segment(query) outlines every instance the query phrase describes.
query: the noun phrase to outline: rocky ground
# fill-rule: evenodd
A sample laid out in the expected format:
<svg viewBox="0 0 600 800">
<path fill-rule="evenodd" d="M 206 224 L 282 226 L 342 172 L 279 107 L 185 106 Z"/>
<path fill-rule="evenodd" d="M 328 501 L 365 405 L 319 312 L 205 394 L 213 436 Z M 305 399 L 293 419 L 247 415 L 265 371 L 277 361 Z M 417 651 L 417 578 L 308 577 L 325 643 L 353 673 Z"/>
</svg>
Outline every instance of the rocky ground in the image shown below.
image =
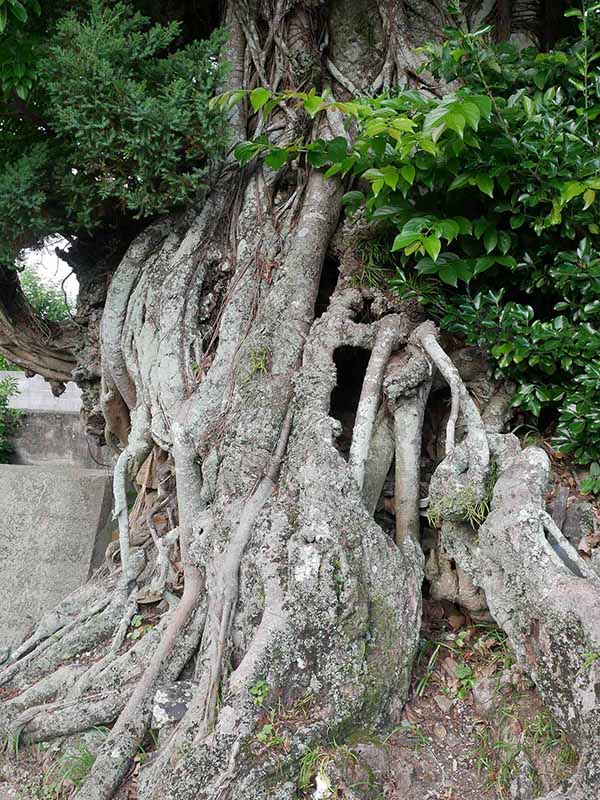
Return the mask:
<svg viewBox="0 0 600 800">
<path fill-rule="evenodd" d="M 396 728 L 373 735 L 358 734 L 343 747 L 335 745 L 309 751 L 301 762 L 298 780 L 298 797 L 307 800 L 505 800 L 529 800 L 571 775 L 579 756 L 543 706 L 537 692 L 515 663 L 504 634 L 491 624 L 473 622 L 451 605 L 426 602 L 421 651 L 414 674 L 412 695 Z M 20 747 L 18 741 L 10 742 L 0 757 L 0 800 L 68 800 L 93 762 L 93 752 L 106 732 L 97 730 L 73 747 L 69 755 L 59 755 L 53 746 Z M 285 744 L 277 729 L 284 716 L 287 726 L 299 725 L 310 713 L 310 701 L 293 709 L 267 709 L 256 747 L 268 757 Z M 151 756 L 152 740 L 140 752 L 119 800 L 135 800 L 138 773 Z"/>
</svg>

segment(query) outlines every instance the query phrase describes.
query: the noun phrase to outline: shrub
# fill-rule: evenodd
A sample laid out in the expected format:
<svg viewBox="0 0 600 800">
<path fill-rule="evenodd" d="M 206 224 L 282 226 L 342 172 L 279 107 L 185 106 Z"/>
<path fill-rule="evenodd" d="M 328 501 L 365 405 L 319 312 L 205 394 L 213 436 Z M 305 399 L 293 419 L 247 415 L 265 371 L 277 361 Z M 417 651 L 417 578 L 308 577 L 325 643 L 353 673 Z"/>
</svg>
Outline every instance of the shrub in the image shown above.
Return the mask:
<svg viewBox="0 0 600 800">
<path fill-rule="evenodd" d="M 13 410 L 9 408 L 9 401 L 11 397 L 18 393 L 17 383 L 14 378 L 7 377 L 0 380 L 0 463 L 5 463 L 12 452 L 13 448 L 11 441 L 11 437 L 15 430 L 18 423 L 20 412 Z"/>
<path fill-rule="evenodd" d="M 0 261 L 11 266 L 17 253 L 57 233 L 65 235 L 87 232 L 99 227 L 117 227 L 125 219 L 150 217 L 192 203 L 206 181 L 208 159 L 220 153 L 225 139 L 222 114 L 208 108 L 208 101 L 224 75 L 218 58 L 223 39 L 221 32 L 179 48 L 180 23 L 154 24 L 126 3 L 95 0 L 76 6 L 81 10 L 49 17 L 42 15 L 44 35 L 28 39 L 33 54 L 26 86 L 14 90 L 27 99 L 25 110 L 16 114 L 14 93 L 5 96 L 0 138 Z M 0 54 L 10 41 L 7 35 L 0 40 Z"/>
<path fill-rule="evenodd" d="M 493 359 L 497 376 L 514 378 L 519 385 L 513 403 L 536 417 L 546 408 L 559 420 L 555 444 L 583 465 L 600 459 L 600 400 L 597 363 L 600 352 L 600 231 L 597 193 L 600 189 L 600 47 L 600 4 L 585 2 L 582 10 L 571 10 L 580 34 L 550 54 L 492 42 L 489 27 L 471 33 L 460 27 L 448 30 L 446 40 L 426 47 L 427 68 L 439 81 L 454 82 L 455 90 L 439 98 L 412 90 L 399 90 L 375 97 L 359 97 L 343 104 L 313 92 L 270 95 L 259 89 L 249 95 L 254 109 L 268 115 L 279 102 L 294 100 L 311 116 L 333 106 L 356 125 L 357 136 L 274 148 L 264 138 L 238 144 L 235 154 L 242 163 L 261 153 L 273 169 L 300 155 L 329 175 L 354 176 L 357 186 L 344 197 L 349 214 L 362 205 L 368 220 L 380 223 L 380 241 L 386 241 L 396 260 L 390 289 L 405 298 L 417 297 L 446 330 L 463 335 L 468 343 L 483 345 Z M 225 106 L 239 98 L 224 94 L 217 102 Z"/>
</svg>

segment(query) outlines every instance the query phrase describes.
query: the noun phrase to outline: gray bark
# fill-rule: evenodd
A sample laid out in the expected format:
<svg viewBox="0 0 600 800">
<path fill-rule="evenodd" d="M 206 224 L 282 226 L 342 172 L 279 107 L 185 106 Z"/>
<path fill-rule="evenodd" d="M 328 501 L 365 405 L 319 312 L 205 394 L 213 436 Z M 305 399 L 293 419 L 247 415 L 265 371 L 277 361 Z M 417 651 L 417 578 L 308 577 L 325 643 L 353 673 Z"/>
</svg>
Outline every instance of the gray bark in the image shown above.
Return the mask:
<svg viewBox="0 0 600 800">
<path fill-rule="evenodd" d="M 343 270 L 325 313 L 314 319 L 319 283 L 331 241 L 351 243 L 341 261 L 353 262 L 351 239 L 340 233 L 342 184 L 310 169 L 295 168 L 286 176 L 254 163 L 242 170 L 227 161 L 201 210 L 151 226 L 132 245 L 112 278 L 101 326 L 102 404 L 109 442 L 121 452 L 115 483 L 120 532 L 120 564 L 109 561 L 98 581 L 109 593 L 107 601 L 90 591 L 80 617 L 73 598 L 46 619 L 0 674 L 0 685 L 26 689 L 0 709 L 0 726 L 35 740 L 66 736 L 109 720 L 115 724 L 77 796 L 83 800 L 111 800 L 151 723 L 154 694 L 186 673 L 195 686 L 190 707 L 140 776 L 140 800 L 214 800 L 225 797 L 290 800 L 296 796 L 297 763 L 310 746 L 393 721 L 406 699 L 420 630 L 423 556 L 419 543 L 420 435 L 435 368 L 450 383 L 453 400 L 445 458 L 431 481 L 431 504 L 450 498 L 443 524 L 444 546 L 472 582 L 485 590 L 488 603 L 557 716 L 580 742 L 598 733 L 592 674 L 566 681 L 584 649 L 599 647 L 597 625 L 581 614 L 581 602 L 597 606 L 597 581 L 544 517 L 543 485 L 548 469 L 539 453 L 520 453 L 512 440 L 489 436 L 475 404 L 430 323 L 421 325 L 393 298 L 371 304 L 372 322 L 360 321 L 374 293 L 354 286 Z M 258 6 L 246 1 L 227 6 L 232 88 L 263 83 L 274 88 L 299 88 L 326 79 L 337 93 L 414 78 L 415 15 L 429 37 L 445 16 L 437 3 L 419 3 L 409 12 L 402 1 L 345 3 L 346 19 L 326 52 L 331 74 L 321 74 L 327 21 L 317 4 L 273 2 Z M 354 425 L 349 463 L 335 444 L 340 424 L 331 417 L 331 396 L 336 385 L 335 352 L 344 346 L 372 351 Z M 132 647 L 117 652 L 127 618 L 148 587 L 163 594 L 161 622 Z M 479 543 L 461 521 L 465 488 L 479 501 L 487 488 L 490 450 L 501 466 L 492 512 L 480 531 Z M 266 130 L 271 137 L 334 136 L 344 131 L 334 113 L 313 126 L 291 105 Z M 392 448 L 396 459 L 396 541 L 372 520 L 373 506 L 391 462 Z M 361 7 L 374 15 L 381 56 L 365 67 Z M 171 497 L 178 510 L 162 547 L 152 526 L 154 510 Z M 97 646 L 109 655 L 84 671 L 65 671 L 61 661 Z M 122 492 L 126 469 L 141 492 L 128 520 Z M 182 598 L 165 561 L 178 541 L 183 577 Z M 260 736 L 266 709 L 273 709 L 278 743 L 266 748 Z M 162 494 L 140 477 L 152 462 L 164 465 Z M 254 130 L 242 105 L 231 119 L 237 136 Z M 539 572 L 524 569 L 524 542 L 540 561 Z M 570 653 L 564 625 L 577 630 L 577 656 Z M 597 786 L 591 766 L 573 791 Z M 305 720 L 290 722 L 299 701 L 311 709 Z M 264 707 L 253 701 L 256 683 L 267 686 Z M 76 713 L 63 705 L 66 694 L 78 695 Z M 457 420 L 467 428 L 464 440 L 456 443 Z M 548 600 L 549 580 L 560 589 Z"/>
</svg>

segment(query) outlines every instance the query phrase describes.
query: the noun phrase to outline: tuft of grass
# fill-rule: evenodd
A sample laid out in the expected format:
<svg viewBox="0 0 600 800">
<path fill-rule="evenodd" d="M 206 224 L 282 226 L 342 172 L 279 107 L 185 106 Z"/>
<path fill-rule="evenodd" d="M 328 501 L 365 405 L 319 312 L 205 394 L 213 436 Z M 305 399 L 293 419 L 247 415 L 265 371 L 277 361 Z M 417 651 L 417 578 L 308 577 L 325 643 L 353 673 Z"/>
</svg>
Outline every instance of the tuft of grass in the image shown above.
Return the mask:
<svg viewBox="0 0 600 800">
<path fill-rule="evenodd" d="M 82 785 L 89 774 L 95 760 L 94 754 L 84 745 L 80 744 L 75 751 L 64 754 L 52 764 L 40 781 L 30 782 L 22 786 L 16 800 L 69 800 Z"/>
<path fill-rule="evenodd" d="M 588 652 L 583 654 L 584 660 L 579 672 L 580 673 L 584 671 L 589 670 L 596 661 L 600 660 L 600 652 Z"/>
</svg>

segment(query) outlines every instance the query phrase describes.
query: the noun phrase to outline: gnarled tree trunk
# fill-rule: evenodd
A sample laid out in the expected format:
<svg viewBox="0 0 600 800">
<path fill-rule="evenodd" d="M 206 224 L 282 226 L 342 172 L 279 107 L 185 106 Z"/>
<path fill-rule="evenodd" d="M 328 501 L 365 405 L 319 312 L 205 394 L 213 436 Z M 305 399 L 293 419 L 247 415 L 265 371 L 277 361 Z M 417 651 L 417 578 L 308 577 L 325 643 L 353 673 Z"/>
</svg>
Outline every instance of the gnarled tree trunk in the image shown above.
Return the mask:
<svg viewBox="0 0 600 800">
<path fill-rule="evenodd" d="M 572 551 L 569 557 L 581 574 L 572 575 L 544 536 L 543 489 L 547 466 L 538 452 L 520 452 L 515 441 L 489 432 L 454 365 L 440 346 L 437 331 L 417 311 L 355 282 L 357 239 L 370 233 L 342 220 L 342 184 L 300 163 L 274 172 L 258 162 L 239 169 L 232 161 L 223 164 L 214 188 L 197 214 L 157 222 L 135 239 L 110 281 L 100 328 L 102 382 L 100 395 L 107 439 L 120 453 L 115 471 L 115 507 L 120 533 L 119 559 L 112 547 L 106 567 L 92 582 L 51 612 L 5 665 L 0 684 L 23 690 L 2 707 L 2 726 L 30 742 L 68 736 L 102 724 L 114 726 L 77 796 L 89 800 L 112 799 L 150 727 L 155 696 L 185 675 L 192 683 L 192 699 L 183 720 L 162 732 L 159 750 L 140 775 L 140 796 L 143 800 L 242 797 L 252 800 L 296 797 L 297 764 L 308 749 L 393 720 L 406 698 L 419 634 L 423 561 L 418 532 L 420 439 L 432 378 L 436 369 L 451 387 L 453 404 L 446 435 L 446 457 L 431 480 L 430 503 L 444 508 L 444 544 L 462 568 L 486 593 L 489 605 L 550 704 L 582 746 L 598 734 L 597 665 L 574 679 L 567 673 L 600 644 L 600 629 L 585 619 L 571 592 L 596 606 L 599 581 Z M 230 87 L 304 90 L 328 83 L 336 95 L 414 80 L 414 47 L 444 27 L 445 3 L 396 0 L 312 3 L 242 1 L 228 4 Z M 265 125 L 272 140 L 338 135 L 341 123 L 333 113 L 312 123 L 291 105 Z M 492 512 L 477 542 L 458 520 L 464 496 L 480 501 L 488 488 L 491 458 L 501 465 Z M 342 351 L 367 365 L 357 405 L 342 397 L 336 413 L 331 405 Z M 373 519 L 372 510 L 396 451 L 397 532 L 394 541 Z M 155 600 L 162 614 L 155 628 L 129 648 L 121 646 L 138 603 Z M 230 126 L 239 140 L 255 134 L 259 122 L 243 104 L 233 112 Z M 544 572 L 534 576 L 523 567 L 524 536 L 540 556 Z M 595 766 L 578 773 L 574 797 L 599 785 Z M 128 474 L 140 491 L 131 516 L 126 506 L 125 483 Z M 70 657 L 93 649 L 96 661 L 84 667 L 69 664 Z M 552 620 L 543 616 L 546 591 L 555 597 Z M 455 443 L 456 419 L 466 427 L 466 437 Z M 577 626 L 576 642 L 565 635 L 565 624 Z M 344 457 L 343 437 L 351 439 L 348 460 Z M 158 514 L 169 520 L 159 531 Z"/>
</svg>

